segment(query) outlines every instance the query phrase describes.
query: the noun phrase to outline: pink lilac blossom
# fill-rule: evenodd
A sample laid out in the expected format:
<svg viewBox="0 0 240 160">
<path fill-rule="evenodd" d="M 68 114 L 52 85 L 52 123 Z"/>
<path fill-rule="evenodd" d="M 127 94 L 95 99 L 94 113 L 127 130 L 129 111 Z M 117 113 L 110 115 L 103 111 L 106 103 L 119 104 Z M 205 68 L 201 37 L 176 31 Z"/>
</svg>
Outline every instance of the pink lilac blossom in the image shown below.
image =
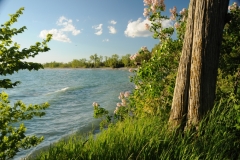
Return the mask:
<svg viewBox="0 0 240 160">
<path fill-rule="evenodd" d="M 126 91 L 124 94 L 125 99 L 126 98 L 130 96 L 130 91 Z"/>
<path fill-rule="evenodd" d="M 183 8 L 180 12 L 180 15 L 182 15 L 182 21 L 186 21 L 185 20 L 187 16 L 187 9 Z"/>
<path fill-rule="evenodd" d="M 148 16 L 149 14 L 149 9 L 148 8 L 144 8 L 144 12 L 143 13 L 144 17 Z"/>
<path fill-rule="evenodd" d="M 126 104 L 126 99 L 122 99 L 122 101 L 121 99 L 122 103 Z"/>
<path fill-rule="evenodd" d="M 235 2 L 234 1 L 233 5 L 236 9 L 238 6 L 239 5 Z"/>
<path fill-rule="evenodd" d="M 164 11 L 165 11 L 165 7 L 164 0 L 160 0 L 159 5 L 162 9 Z"/>
<path fill-rule="evenodd" d="M 135 60 L 135 58 L 140 54 L 138 53 L 133 54 L 135 55 L 130 56 L 130 60 Z"/>
<path fill-rule="evenodd" d="M 122 102 L 121 104 L 123 107 L 127 106 L 125 105 L 127 104 Z"/>
<path fill-rule="evenodd" d="M 149 30 L 150 26 L 150 25 L 146 23 L 145 25 L 145 29 L 148 30 Z"/>
<path fill-rule="evenodd" d="M 94 102 L 93 102 L 92 106 L 95 107 L 101 106 L 97 103 L 95 102 Z"/>
<path fill-rule="evenodd" d="M 177 21 L 174 25 L 174 26 L 176 29 L 180 27 L 180 25 Z"/>
<path fill-rule="evenodd" d="M 133 72 L 133 69 L 131 68 L 130 67 L 129 72 Z"/>
<path fill-rule="evenodd" d="M 114 109 L 114 114 L 118 114 L 117 113 L 119 109 L 119 107 L 116 107 L 115 111 Z"/>
<path fill-rule="evenodd" d="M 139 85 L 135 85 L 135 89 L 137 90 L 141 88 L 140 87 Z"/>
<path fill-rule="evenodd" d="M 177 9 L 174 5 L 173 9 L 170 9 L 171 16 L 170 19 L 172 20 L 176 20 L 176 17 Z"/>
<path fill-rule="evenodd" d="M 146 6 L 149 5 L 147 6 L 151 5 L 152 1 L 153 0 L 144 0 L 143 3 L 144 1 L 144 6 Z"/>
<path fill-rule="evenodd" d="M 121 106 L 126 106 L 127 102 L 126 103 L 126 99 L 122 99 L 121 102 L 122 100 Z"/>
<path fill-rule="evenodd" d="M 187 10 L 184 8 L 179 12 L 180 14 L 181 15 L 185 15 Z"/>
<path fill-rule="evenodd" d="M 140 48 L 142 49 L 140 50 L 144 51 L 148 50 L 146 46 L 144 46 Z"/>
<path fill-rule="evenodd" d="M 153 5 L 149 8 L 151 8 L 152 13 L 155 13 L 157 8 L 156 7 L 158 6 Z"/>
<path fill-rule="evenodd" d="M 143 14 L 144 16 L 148 16 L 150 11 L 153 13 L 155 13 L 159 6 L 163 12 L 165 9 L 165 7 L 164 0 L 145 0 L 143 1 L 144 5 L 145 6 L 149 6 L 151 10 L 147 10 L 147 8 L 144 9 L 144 13 Z"/>
<path fill-rule="evenodd" d="M 235 2 L 230 6 L 228 8 L 228 10 L 231 10 L 229 11 L 234 10 L 238 8 L 238 4 Z"/>
<path fill-rule="evenodd" d="M 122 106 L 121 103 L 117 103 L 117 107 L 121 107 Z"/>
<path fill-rule="evenodd" d="M 124 97 L 124 92 L 120 92 L 120 94 L 118 98 L 121 99 L 125 98 Z"/>
</svg>

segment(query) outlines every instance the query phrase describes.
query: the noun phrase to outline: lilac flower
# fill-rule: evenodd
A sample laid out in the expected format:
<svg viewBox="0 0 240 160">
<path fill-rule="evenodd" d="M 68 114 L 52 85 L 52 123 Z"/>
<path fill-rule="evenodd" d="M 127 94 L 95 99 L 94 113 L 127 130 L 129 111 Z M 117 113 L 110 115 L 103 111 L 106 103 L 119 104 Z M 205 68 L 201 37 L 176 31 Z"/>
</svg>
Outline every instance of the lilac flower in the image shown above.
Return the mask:
<svg viewBox="0 0 240 160">
<path fill-rule="evenodd" d="M 174 25 L 174 26 L 176 29 L 180 27 L 180 25 L 177 21 Z"/>
<path fill-rule="evenodd" d="M 126 99 L 122 99 L 121 107 L 122 106 L 126 106 Z"/>
<path fill-rule="evenodd" d="M 229 11 L 234 10 L 238 8 L 238 4 L 235 2 L 230 6 L 228 8 L 228 10 L 231 10 Z"/>
<path fill-rule="evenodd" d="M 133 54 L 135 55 L 130 56 L 130 60 L 135 60 L 135 58 L 140 54 L 138 53 Z"/>
<path fill-rule="evenodd" d="M 151 5 L 152 1 L 153 0 L 144 0 L 143 3 L 144 1 L 144 6 L 146 6 L 149 5 L 147 6 Z"/>
<path fill-rule="evenodd" d="M 93 102 L 92 106 L 95 107 L 101 106 L 96 102 Z"/>
<path fill-rule="evenodd" d="M 117 107 L 121 107 L 122 106 L 121 103 L 117 103 Z"/>
<path fill-rule="evenodd" d="M 144 51 L 148 50 L 146 46 L 144 46 L 140 48 L 142 49 L 140 50 Z"/>
<path fill-rule="evenodd" d="M 143 1 L 144 5 L 145 6 L 149 6 L 149 9 L 151 10 L 144 9 L 144 13 L 143 14 L 145 17 L 149 15 L 149 12 L 155 13 L 158 8 L 160 8 L 161 11 L 164 11 L 165 9 L 165 7 L 164 0 L 145 0 Z"/>
<path fill-rule="evenodd" d="M 133 69 L 131 68 L 130 67 L 129 72 L 133 72 Z"/>
<path fill-rule="evenodd" d="M 136 90 L 141 88 L 140 87 L 139 85 L 135 85 L 135 88 Z"/>
<path fill-rule="evenodd" d="M 187 11 L 184 7 L 180 12 L 180 15 L 185 15 Z"/>
<path fill-rule="evenodd" d="M 162 9 L 164 11 L 165 11 L 165 7 L 164 0 L 160 0 L 159 5 Z"/>
<path fill-rule="evenodd" d="M 115 111 L 114 109 L 114 114 L 118 114 L 117 113 L 119 109 L 119 107 L 116 107 Z"/>
<path fill-rule="evenodd" d="M 126 98 L 130 96 L 130 91 L 126 91 L 124 94 L 125 99 Z"/>
<path fill-rule="evenodd" d="M 156 5 L 153 5 L 150 7 L 152 12 L 155 13 L 156 11 Z"/>
<path fill-rule="evenodd" d="M 145 29 L 148 30 L 149 30 L 150 26 L 150 25 L 146 23 L 145 25 Z"/>
<path fill-rule="evenodd" d="M 120 92 L 120 94 L 118 98 L 121 99 L 125 98 L 124 97 L 124 92 Z"/>
<path fill-rule="evenodd" d="M 149 9 L 148 8 L 144 8 L 144 12 L 143 13 L 144 17 L 147 17 L 149 14 Z"/>
<path fill-rule="evenodd" d="M 122 102 L 121 105 L 123 106 L 127 106 L 125 105 L 127 104 Z"/>
<path fill-rule="evenodd" d="M 173 9 L 170 9 L 171 16 L 170 19 L 172 20 L 176 20 L 176 17 L 177 9 L 174 5 Z"/>
</svg>

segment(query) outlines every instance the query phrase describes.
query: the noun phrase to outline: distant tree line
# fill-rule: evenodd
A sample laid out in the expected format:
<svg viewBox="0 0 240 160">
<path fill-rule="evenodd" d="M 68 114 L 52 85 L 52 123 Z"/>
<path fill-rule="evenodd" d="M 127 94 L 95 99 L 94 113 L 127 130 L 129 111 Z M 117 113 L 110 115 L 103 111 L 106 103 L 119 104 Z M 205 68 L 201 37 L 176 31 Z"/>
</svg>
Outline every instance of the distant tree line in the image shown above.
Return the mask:
<svg viewBox="0 0 240 160">
<path fill-rule="evenodd" d="M 149 52 L 146 47 L 142 47 L 138 52 L 133 55 L 129 54 L 127 54 L 123 56 L 120 58 L 120 56 L 116 54 L 113 54 L 111 57 L 105 56 L 104 57 L 95 53 L 95 54 L 90 56 L 88 61 L 86 58 L 78 59 L 74 59 L 71 61 L 67 63 L 53 61 L 53 62 L 44 63 L 43 66 L 46 68 L 94 68 L 109 67 L 113 68 L 128 67 L 135 67 L 138 65 L 140 65 L 143 60 L 149 60 L 151 57 L 152 53 L 153 52 Z M 157 44 L 153 49 L 152 51 L 153 51 L 156 46 L 157 48 Z"/>
</svg>

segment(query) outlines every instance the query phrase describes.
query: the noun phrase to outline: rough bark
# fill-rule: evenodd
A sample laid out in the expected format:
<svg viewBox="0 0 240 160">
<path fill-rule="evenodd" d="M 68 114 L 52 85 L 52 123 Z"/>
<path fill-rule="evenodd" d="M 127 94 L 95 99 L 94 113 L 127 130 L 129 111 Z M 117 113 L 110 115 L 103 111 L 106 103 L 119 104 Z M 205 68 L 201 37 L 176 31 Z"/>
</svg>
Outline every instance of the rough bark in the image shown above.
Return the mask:
<svg viewBox="0 0 240 160">
<path fill-rule="evenodd" d="M 212 108 L 214 104 L 216 84 L 218 63 L 224 23 L 224 19 L 227 13 L 227 8 L 230 0 L 190 0 L 189 13 L 184 43 L 177 76 L 171 112 L 169 121 L 173 127 L 180 125 L 183 127 L 197 126 L 202 117 Z"/>
<path fill-rule="evenodd" d="M 193 33 L 192 31 L 194 27 L 194 17 L 196 1 L 195 0 L 191 0 L 190 3 L 189 7 L 187 23 L 182 52 L 178 69 L 178 72 L 176 80 L 173 99 L 170 118 L 169 120 L 170 124 L 170 126 L 177 126 L 183 124 L 184 121 L 186 121 L 187 112 L 188 104 L 188 91 L 189 87 L 190 67 L 192 49 L 193 37 Z"/>
</svg>

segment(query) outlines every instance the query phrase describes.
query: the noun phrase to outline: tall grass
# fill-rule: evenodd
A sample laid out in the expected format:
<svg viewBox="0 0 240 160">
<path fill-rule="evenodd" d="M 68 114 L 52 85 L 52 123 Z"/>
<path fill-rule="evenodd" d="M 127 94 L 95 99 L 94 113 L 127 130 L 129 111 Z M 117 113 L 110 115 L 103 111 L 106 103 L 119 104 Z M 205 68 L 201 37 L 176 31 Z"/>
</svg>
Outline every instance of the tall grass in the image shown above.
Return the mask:
<svg viewBox="0 0 240 160">
<path fill-rule="evenodd" d="M 108 160 L 121 159 L 125 160 L 130 159 L 161 159 L 165 160 L 172 159 L 170 160 L 181 159 L 228 159 L 240 159 L 240 132 L 234 128 L 235 121 L 234 116 L 236 115 L 235 110 L 231 107 L 224 107 L 220 105 L 215 106 L 215 108 L 200 123 L 198 131 L 194 131 L 188 130 L 181 134 L 175 131 L 169 131 L 167 125 L 167 120 L 162 120 L 157 116 L 138 119 L 127 119 L 123 122 L 119 122 L 115 125 L 111 126 L 97 135 L 89 135 L 87 141 L 85 137 L 73 136 L 67 141 L 63 140 L 52 146 L 48 150 L 43 152 L 33 159 L 41 160 L 72 159 L 88 159 L 101 160 L 106 159 Z"/>
</svg>

